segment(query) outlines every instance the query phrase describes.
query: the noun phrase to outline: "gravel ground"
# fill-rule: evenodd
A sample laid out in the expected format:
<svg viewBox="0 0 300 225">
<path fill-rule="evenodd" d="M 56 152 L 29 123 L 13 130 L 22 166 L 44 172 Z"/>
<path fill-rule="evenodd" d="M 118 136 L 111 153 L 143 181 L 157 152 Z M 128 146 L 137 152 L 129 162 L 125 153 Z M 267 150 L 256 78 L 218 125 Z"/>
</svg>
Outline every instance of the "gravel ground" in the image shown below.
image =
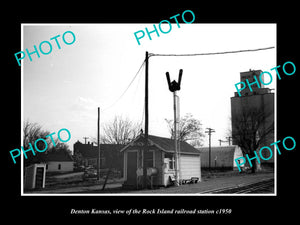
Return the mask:
<svg viewBox="0 0 300 225">
<path fill-rule="evenodd" d="M 70 194 L 68 193 L 77 194 L 102 194 L 134 194 L 132 195 L 147 194 L 162 195 L 167 194 L 191 194 L 220 188 L 233 187 L 250 183 L 257 182 L 267 179 L 274 178 L 274 173 L 270 172 L 259 172 L 254 174 L 248 173 L 243 173 L 239 174 L 237 171 L 217 172 L 213 172 L 211 173 L 203 171 L 202 181 L 195 184 L 188 184 L 182 185 L 178 187 L 173 187 L 153 189 L 141 190 L 122 190 L 122 180 L 111 181 L 107 184 L 106 189 L 102 192 L 102 182 L 98 183 L 80 183 L 67 186 L 59 186 L 46 189 L 30 191 L 29 194 Z"/>
<path fill-rule="evenodd" d="M 249 183 L 258 182 L 267 179 L 274 178 L 274 173 L 269 173 L 243 174 L 233 175 L 227 176 L 223 176 L 213 175 L 209 177 L 204 177 L 200 183 L 194 184 L 190 184 L 182 185 L 178 187 L 173 187 L 156 189 L 152 190 L 145 190 L 133 191 L 129 193 L 132 194 L 186 194 L 199 193 L 205 191 L 222 188 L 231 187 L 248 184 Z"/>
</svg>

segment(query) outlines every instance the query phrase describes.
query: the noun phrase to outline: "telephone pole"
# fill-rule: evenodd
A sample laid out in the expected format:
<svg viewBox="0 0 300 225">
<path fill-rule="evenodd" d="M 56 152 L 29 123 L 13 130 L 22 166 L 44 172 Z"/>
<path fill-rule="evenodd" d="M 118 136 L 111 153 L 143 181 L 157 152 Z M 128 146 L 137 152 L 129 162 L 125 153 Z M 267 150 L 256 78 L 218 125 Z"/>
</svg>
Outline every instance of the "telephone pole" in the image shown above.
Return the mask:
<svg viewBox="0 0 300 225">
<path fill-rule="evenodd" d="M 99 182 L 100 178 L 100 107 L 98 107 L 98 114 L 97 129 L 97 140 L 98 150 L 97 165 L 97 179 Z"/>
<path fill-rule="evenodd" d="M 228 141 L 224 141 L 220 139 L 218 140 L 219 142 L 220 147 L 221 145 L 222 142 L 226 142 Z"/>
<path fill-rule="evenodd" d="M 229 145 L 231 145 L 231 141 L 232 137 L 230 136 L 225 138 L 228 140 Z"/>
<path fill-rule="evenodd" d="M 215 132 L 215 130 L 211 128 L 205 128 L 208 130 L 204 132 L 207 133 L 208 133 L 209 137 L 209 172 L 211 169 L 211 133 Z"/>
<path fill-rule="evenodd" d="M 147 187 L 147 170 L 146 166 L 147 162 L 146 161 L 146 157 L 145 157 L 148 152 L 148 125 L 149 121 L 148 106 L 148 61 L 149 55 L 148 57 L 148 53 L 146 50 L 145 61 L 145 127 L 144 142 L 143 161 L 143 188 L 146 189 Z"/>
<path fill-rule="evenodd" d="M 83 137 L 84 140 L 85 138 L 85 143 L 86 145 L 86 140 L 90 137 Z"/>
</svg>

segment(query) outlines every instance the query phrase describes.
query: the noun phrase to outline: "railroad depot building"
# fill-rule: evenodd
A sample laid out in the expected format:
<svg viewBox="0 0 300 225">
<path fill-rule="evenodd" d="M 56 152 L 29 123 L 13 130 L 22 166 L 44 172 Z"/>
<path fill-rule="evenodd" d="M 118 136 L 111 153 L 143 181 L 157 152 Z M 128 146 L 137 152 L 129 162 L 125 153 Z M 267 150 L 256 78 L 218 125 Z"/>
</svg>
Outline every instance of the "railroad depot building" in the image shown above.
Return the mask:
<svg viewBox="0 0 300 225">
<path fill-rule="evenodd" d="M 146 157 L 147 168 L 151 168 L 152 175 L 148 177 L 153 186 L 166 186 L 171 185 L 175 174 L 175 145 L 174 140 L 167 138 L 150 135 L 148 137 L 148 142 L 149 150 L 147 154 L 144 154 L 144 134 L 140 134 L 136 139 L 127 145 L 120 151 L 124 153 L 124 186 L 136 188 L 142 184 L 143 180 L 143 157 Z M 197 178 L 201 182 L 201 164 L 200 153 L 197 149 L 185 142 L 180 142 L 179 172 L 179 178 L 181 181 L 185 180 L 189 180 L 192 178 Z"/>
<path fill-rule="evenodd" d="M 243 154 L 240 147 L 236 145 L 231 145 L 229 146 L 217 146 L 211 147 L 210 167 L 213 169 L 230 170 L 234 170 L 238 169 L 236 164 L 235 159 L 243 156 Z M 200 151 L 201 163 L 201 168 L 204 169 L 208 169 L 209 167 L 209 147 L 199 147 L 201 148 L 196 148 Z"/>
</svg>

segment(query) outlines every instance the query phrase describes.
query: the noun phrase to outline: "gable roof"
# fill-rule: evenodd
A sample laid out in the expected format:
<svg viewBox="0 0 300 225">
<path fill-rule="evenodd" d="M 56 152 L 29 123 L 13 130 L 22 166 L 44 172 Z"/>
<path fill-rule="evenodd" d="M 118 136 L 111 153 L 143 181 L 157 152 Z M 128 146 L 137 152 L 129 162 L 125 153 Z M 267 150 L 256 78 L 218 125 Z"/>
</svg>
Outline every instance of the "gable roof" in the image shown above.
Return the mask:
<svg viewBox="0 0 300 225">
<path fill-rule="evenodd" d="M 64 151 L 55 151 L 47 153 L 47 155 L 45 155 L 45 160 L 46 162 L 55 161 L 63 162 L 68 161 L 73 161 L 73 160 L 70 154 Z"/>
<path fill-rule="evenodd" d="M 149 143 L 150 146 L 155 146 L 161 150 L 168 153 L 175 153 L 175 144 L 173 139 L 162 137 L 152 135 L 148 135 Z M 191 154 L 195 154 L 199 155 L 200 154 L 199 150 L 198 150 L 186 142 L 184 141 L 180 141 L 180 153 Z M 123 151 L 132 146 L 136 142 L 144 142 L 144 134 L 142 134 L 139 136 L 133 141 L 120 150 Z"/>
</svg>

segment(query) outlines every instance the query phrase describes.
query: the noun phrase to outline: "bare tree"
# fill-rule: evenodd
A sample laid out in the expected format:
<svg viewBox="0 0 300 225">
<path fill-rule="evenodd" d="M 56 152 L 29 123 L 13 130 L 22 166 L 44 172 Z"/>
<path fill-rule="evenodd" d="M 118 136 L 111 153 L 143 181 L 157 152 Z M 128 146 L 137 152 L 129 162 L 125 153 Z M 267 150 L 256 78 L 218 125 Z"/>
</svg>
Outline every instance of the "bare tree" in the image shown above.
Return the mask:
<svg viewBox="0 0 300 225">
<path fill-rule="evenodd" d="M 122 116 L 114 116 L 116 117 L 112 121 L 105 124 L 104 123 L 103 130 L 103 135 L 101 135 L 101 143 L 114 144 L 127 144 L 131 141 L 137 137 L 140 131 L 141 127 L 137 124 L 131 121 L 127 118 L 122 118 Z"/>
<path fill-rule="evenodd" d="M 23 133 L 23 146 L 24 150 L 26 150 L 30 148 L 30 143 L 33 149 L 35 149 L 34 144 L 36 140 L 40 138 L 45 139 L 47 138 L 45 137 L 51 133 L 48 131 L 43 130 L 42 126 L 37 123 L 34 123 L 27 120 L 27 121 L 24 122 Z M 35 156 L 31 153 L 27 152 L 26 156 L 28 157 L 24 164 L 26 166 L 31 164 L 31 163 L 43 161 L 43 154 L 34 150 L 35 151 Z M 40 149 L 44 149 L 46 147 L 44 143 L 45 142 L 38 142 L 36 146 Z M 51 140 L 46 140 L 49 148 L 49 145 L 51 145 Z"/>
<path fill-rule="evenodd" d="M 137 137 L 140 132 L 141 128 L 141 126 L 133 122 L 127 118 L 123 118 L 122 116 L 118 115 L 119 116 L 115 116 L 113 120 L 104 124 L 103 127 L 103 131 L 100 137 L 100 143 L 103 144 L 108 144 L 125 145 Z M 117 167 L 115 163 L 116 159 L 121 158 L 122 154 L 121 152 L 111 150 L 106 156 L 108 161 L 113 162 L 108 165 L 108 169 L 106 174 L 104 183 L 102 189 L 103 190 L 105 189 L 106 183 L 110 174 L 112 170 L 112 168 Z M 97 138 L 92 138 L 92 140 L 96 143 Z"/>
<path fill-rule="evenodd" d="M 64 151 L 68 152 L 69 155 L 71 152 L 68 147 L 69 146 L 64 143 L 60 143 L 58 139 L 55 135 L 52 136 L 55 144 L 55 147 L 50 137 L 45 137 L 52 133 L 48 131 L 43 129 L 43 128 L 40 124 L 31 122 L 28 120 L 24 122 L 23 133 L 23 146 L 24 150 L 26 150 L 30 148 L 29 143 L 30 143 L 35 152 L 35 156 L 34 154 L 29 152 L 27 153 L 28 159 L 27 158 L 24 165 L 26 166 L 36 162 L 41 162 L 45 161 L 45 154 L 46 154 L 51 151 Z M 34 145 L 36 140 L 40 139 L 40 138 L 45 140 L 47 144 L 47 150 L 44 152 L 39 152 L 35 151 L 35 145 Z M 37 147 L 37 148 L 41 150 L 46 148 L 45 143 L 41 141 L 40 141 L 36 143 Z"/>
<path fill-rule="evenodd" d="M 37 123 L 34 123 L 27 120 L 27 121 L 24 122 L 23 133 L 23 145 L 24 149 L 28 149 L 29 148 L 29 144 L 30 142 L 33 147 L 35 141 L 40 138 L 42 138 L 46 140 L 47 141 L 48 149 L 52 149 L 54 145 L 53 144 L 51 138 L 46 138 L 46 136 L 50 134 L 50 132 L 46 130 L 44 130 L 42 126 Z M 54 135 L 53 138 L 55 144 L 56 146 L 59 142 L 58 138 Z M 43 144 L 43 142 L 39 142 L 38 144 Z"/>
<path fill-rule="evenodd" d="M 23 145 L 24 149 L 28 149 L 29 147 L 29 142 L 32 146 L 33 145 L 36 139 L 45 137 L 46 136 L 51 133 L 49 133 L 42 130 L 42 126 L 36 123 L 33 123 L 27 120 L 27 121 L 24 122 L 23 135 Z"/>
<path fill-rule="evenodd" d="M 270 134 L 274 131 L 274 120 L 266 124 L 266 118 L 273 115 L 272 113 L 266 114 L 262 109 L 252 108 L 246 110 L 242 108 L 242 112 L 232 118 L 232 135 L 234 143 L 238 145 L 241 149 L 245 157 L 247 153 L 250 159 L 255 156 L 254 151 L 258 150 L 259 146 L 262 144 L 264 144 L 267 137 Z M 254 174 L 258 167 L 259 169 L 259 165 L 256 160 L 252 165 L 253 165 L 251 170 Z"/>
<path fill-rule="evenodd" d="M 205 136 L 202 129 L 200 120 L 195 119 L 192 114 L 188 113 L 184 117 L 180 119 L 178 127 L 178 136 L 179 134 L 178 140 L 182 141 L 186 141 L 190 143 L 191 145 L 196 146 L 202 146 L 203 144 L 203 137 Z M 165 119 L 168 125 L 169 131 L 171 135 L 171 138 L 174 139 L 174 121 L 172 120 Z"/>
</svg>

